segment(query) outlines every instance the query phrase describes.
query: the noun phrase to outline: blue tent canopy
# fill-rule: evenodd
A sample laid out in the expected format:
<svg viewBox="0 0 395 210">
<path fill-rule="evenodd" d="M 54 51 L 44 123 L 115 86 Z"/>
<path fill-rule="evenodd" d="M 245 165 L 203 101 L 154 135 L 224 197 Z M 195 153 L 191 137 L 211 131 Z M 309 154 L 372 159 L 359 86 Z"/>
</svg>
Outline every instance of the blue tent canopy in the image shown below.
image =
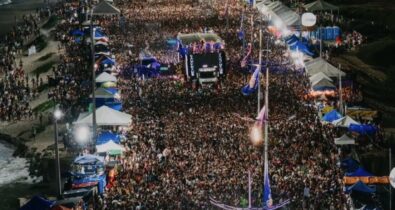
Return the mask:
<svg viewBox="0 0 395 210">
<path fill-rule="evenodd" d="M 101 59 L 101 64 L 114 65 L 115 65 L 115 61 L 112 59 L 108 57 L 105 57 L 102 61 Z"/>
<path fill-rule="evenodd" d="M 348 173 L 346 173 L 346 176 L 355 177 L 361 177 L 370 176 L 374 176 L 374 175 L 368 172 L 364 169 L 361 167 L 359 167 L 356 171 Z"/>
<path fill-rule="evenodd" d="M 334 110 L 331 111 L 326 114 L 325 115 L 323 118 L 324 121 L 331 122 L 335 120 L 339 119 L 343 116 L 341 114 L 334 109 Z"/>
<path fill-rule="evenodd" d="M 119 144 L 121 139 L 120 137 L 121 136 L 117 134 L 109 131 L 105 131 L 107 132 L 103 132 L 97 137 L 96 144 L 97 145 L 99 145 L 104 144 L 111 140 L 118 144 Z"/>
<path fill-rule="evenodd" d="M 74 163 L 77 164 L 95 164 L 99 162 L 104 162 L 104 158 L 100 156 L 93 155 L 87 154 L 89 155 L 77 156 L 79 157 L 75 158 Z"/>
<path fill-rule="evenodd" d="M 33 198 L 20 208 L 20 210 L 49 210 L 52 206 L 54 203 L 54 201 L 47 200 L 43 198 L 38 196 L 34 196 Z"/>
<path fill-rule="evenodd" d="M 71 30 L 70 33 L 72 36 L 83 36 L 86 34 L 84 32 L 78 29 L 73 29 L 75 30 Z"/>
<path fill-rule="evenodd" d="M 352 158 L 347 158 L 343 160 L 342 160 L 340 164 L 341 168 L 342 168 L 347 172 L 349 173 L 354 172 L 359 168 L 359 163 L 355 160 Z"/>
<path fill-rule="evenodd" d="M 118 89 L 116 88 L 105 88 L 107 91 L 114 95 L 118 93 Z"/>
<path fill-rule="evenodd" d="M 377 128 L 372 125 L 364 124 L 360 125 L 354 124 L 350 124 L 349 129 L 350 132 L 356 132 L 360 134 L 364 135 L 366 134 L 371 135 L 377 132 Z"/>
<path fill-rule="evenodd" d="M 376 192 L 376 188 L 374 187 L 370 187 L 365 184 L 361 181 L 358 181 L 358 182 L 351 186 L 347 187 L 346 188 L 345 192 L 347 193 L 351 193 L 349 192 L 355 191 L 365 193 L 370 193 L 368 194 Z"/>
</svg>

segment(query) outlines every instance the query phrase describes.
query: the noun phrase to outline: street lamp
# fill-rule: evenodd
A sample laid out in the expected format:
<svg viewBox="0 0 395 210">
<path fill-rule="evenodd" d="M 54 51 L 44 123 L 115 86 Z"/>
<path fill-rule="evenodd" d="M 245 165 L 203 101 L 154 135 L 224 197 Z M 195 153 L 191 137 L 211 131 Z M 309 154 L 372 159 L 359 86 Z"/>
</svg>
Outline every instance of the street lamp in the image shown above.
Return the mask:
<svg viewBox="0 0 395 210">
<path fill-rule="evenodd" d="M 58 120 L 59 120 L 63 117 L 63 113 L 59 107 L 58 105 L 57 105 L 53 113 L 54 124 L 55 142 L 55 155 L 56 175 L 57 193 L 58 197 L 60 197 L 62 188 L 61 187 L 61 183 L 60 164 L 59 154 L 58 135 Z"/>
</svg>

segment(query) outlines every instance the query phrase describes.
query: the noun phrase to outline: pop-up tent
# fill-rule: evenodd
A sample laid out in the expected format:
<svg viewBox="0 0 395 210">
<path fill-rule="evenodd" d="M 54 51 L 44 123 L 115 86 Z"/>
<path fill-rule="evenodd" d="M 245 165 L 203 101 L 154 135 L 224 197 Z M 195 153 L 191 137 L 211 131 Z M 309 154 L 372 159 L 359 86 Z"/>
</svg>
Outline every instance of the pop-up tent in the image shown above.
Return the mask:
<svg viewBox="0 0 395 210">
<path fill-rule="evenodd" d="M 96 99 L 100 98 L 107 99 L 112 99 L 116 97 L 115 95 L 119 92 L 116 91 L 118 90 L 114 88 L 97 88 L 95 91 L 95 95 Z M 92 96 L 93 95 L 89 96 L 92 97 Z"/>
<path fill-rule="evenodd" d="M 333 121 L 341 118 L 342 116 L 341 114 L 334 109 L 334 110 L 331 111 L 324 115 L 323 120 L 328 122 L 332 122 Z"/>
<path fill-rule="evenodd" d="M 106 72 L 103 72 L 96 77 L 96 82 L 98 83 L 113 82 L 117 82 L 117 78 L 114 76 Z"/>
<path fill-rule="evenodd" d="M 111 140 L 118 144 L 119 144 L 121 139 L 120 135 L 117 134 L 109 131 L 106 131 L 99 134 L 96 140 L 96 145 L 99 145 L 104 144 Z"/>
<path fill-rule="evenodd" d="M 353 119 L 349 116 L 348 115 L 346 116 L 341 118 L 337 120 L 334 120 L 332 123 L 333 125 L 341 127 L 348 127 L 352 124 L 359 125 L 361 124 L 359 123 Z"/>
<path fill-rule="evenodd" d="M 351 186 L 347 187 L 346 187 L 345 191 L 346 193 L 350 193 L 354 191 L 365 193 L 370 193 L 368 194 L 376 192 L 376 188 L 374 187 L 370 187 L 365 184 L 361 181 L 358 181 L 358 182 Z"/>
<path fill-rule="evenodd" d="M 320 72 L 324 73 L 325 74 L 330 77 L 336 77 L 336 79 L 339 75 L 340 74 L 341 76 L 345 76 L 346 74 L 335 67 L 322 58 L 319 57 L 305 63 L 305 68 L 309 76 L 311 76 Z"/>
<path fill-rule="evenodd" d="M 367 177 L 374 176 L 374 175 L 368 172 L 364 169 L 361 167 L 359 167 L 356 171 L 348 173 L 346 173 L 346 176 L 351 177 Z"/>
<path fill-rule="evenodd" d="M 101 162 L 103 163 L 104 162 L 104 158 L 100 156 L 95 155 L 91 155 L 89 154 L 87 155 L 79 156 L 74 159 L 74 164 L 95 164 Z"/>
<path fill-rule="evenodd" d="M 111 155 L 118 155 L 122 154 L 125 150 L 121 145 L 115 143 L 115 142 L 111 140 L 106 143 L 100 145 L 96 145 L 96 152 L 99 153 L 107 153 Z"/>
<path fill-rule="evenodd" d="M 34 196 L 33 198 L 20 208 L 20 210 L 48 210 L 53 206 L 54 202 L 55 201 L 51 201 L 38 196 Z"/>
<path fill-rule="evenodd" d="M 352 122 L 349 126 L 349 130 L 350 132 L 354 132 L 358 133 L 362 135 L 371 135 L 377 132 L 377 128 L 372 125 L 362 124 L 363 125 L 358 124 L 354 124 Z"/>
<path fill-rule="evenodd" d="M 338 145 L 353 145 L 355 144 L 355 140 L 347 135 L 345 134 L 343 135 L 339 138 L 335 138 L 335 144 Z"/>
<path fill-rule="evenodd" d="M 107 106 L 102 106 L 96 110 L 96 124 L 99 126 L 126 126 L 130 124 L 132 122 L 131 115 L 113 109 Z M 79 118 L 80 119 L 73 123 L 75 125 L 92 125 L 92 113 L 91 113 L 87 115 L 87 116 Z"/>
<path fill-rule="evenodd" d="M 326 79 L 327 78 L 323 78 L 319 80 L 312 83 L 312 89 L 315 91 L 334 90 L 336 89 L 336 87 L 331 81 Z"/>
<path fill-rule="evenodd" d="M 304 7 L 307 11 L 311 12 L 318 11 L 330 11 L 339 10 L 339 7 L 336 6 L 322 0 L 317 0 L 317 1 L 307 4 L 304 5 Z"/>
<path fill-rule="evenodd" d="M 346 172 L 351 173 L 356 171 L 359 167 L 359 163 L 354 159 L 350 157 L 343 159 L 340 163 L 340 167 L 346 171 Z"/>
<path fill-rule="evenodd" d="M 321 79 L 325 79 L 331 82 L 333 82 L 333 80 L 325 74 L 321 72 L 319 72 L 309 77 L 310 82 L 313 83 L 317 81 L 320 81 Z"/>
<path fill-rule="evenodd" d="M 120 14 L 120 10 L 108 2 L 106 1 L 102 1 L 96 5 L 93 9 L 93 14 L 96 15 L 118 15 Z"/>
</svg>

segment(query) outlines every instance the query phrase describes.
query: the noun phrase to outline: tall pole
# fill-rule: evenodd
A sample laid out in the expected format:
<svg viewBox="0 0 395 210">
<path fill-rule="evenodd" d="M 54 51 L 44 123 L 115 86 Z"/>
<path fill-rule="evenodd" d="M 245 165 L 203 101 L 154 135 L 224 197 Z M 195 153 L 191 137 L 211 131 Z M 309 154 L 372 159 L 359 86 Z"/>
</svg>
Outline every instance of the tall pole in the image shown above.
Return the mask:
<svg viewBox="0 0 395 210">
<path fill-rule="evenodd" d="M 392 153 L 391 148 L 391 144 L 390 142 L 389 153 L 389 173 L 391 173 L 392 167 Z M 390 193 L 389 197 L 390 201 L 389 203 L 390 207 L 389 209 L 392 209 L 392 187 L 390 183 L 389 187 L 390 185 L 390 190 L 389 195 Z"/>
<path fill-rule="evenodd" d="M 268 140 L 269 142 L 268 135 L 268 123 L 269 111 L 268 113 L 269 107 L 269 100 L 268 102 L 269 96 L 269 69 L 268 65 L 269 49 L 269 37 L 268 35 L 267 43 L 267 47 L 266 52 L 267 50 L 266 59 L 266 84 L 265 93 L 265 120 L 265 125 L 264 123 L 265 134 L 264 139 L 265 137 L 264 144 L 264 174 L 268 174 Z M 264 183 L 267 183 L 267 176 L 264 176 Z"/>
<path fill-rule="evenodd" d="M 260 29 L 259 32 L 259 62 L 258 69 L 259 67 L 258 76 L 258 88 L 257 101 L 258 99 L 257 108 L 257 114 L 258 116 L 261 108 L 260 101 L 261 90 L 260 83 L 260 75 L 262 63 L 262 29 Z"/>
<path fill-rule="evenodd" d="M 343 107 L 343 103 L 342 90 L 342 84 L 341 71 L 339 71 L 339 91 L 340 105 L 340 111 L 343 115 L 344 114 L 343 111 L 344 111 Z M 341 64 L 339 64 L 339 70 L 341 69 Z"/>
<path fill-rule="evenodd" d="M 251 186 L 252 182 L 251 177 L 251 172 L 252 171 L 248 170 L 248 208 L 252 208 L 252 204 L 251 199 L 252 201 L 251 190 Z"/>
<path fill-rule="evenodd" d="M 96 138 L 96 99 L 95 94 L 96 84 L 95 79 L 96 75 L 95 62 L 94 41 L 95 43 L 94 37 L 93 18 L 93 7 L 92 5 L 91 12 L 90 30 L 91 32 L 91 61 L 92 81 L 92 135 L 92 140 L 94 141 Z"/>
<path fill-rule="evenodd" d="M 57 123 L 58 119 L 57 120 L 55 116 L 54 118 L 54 124 L 55 142 L 55 156 L 56 174 L 57 192 L 57 196 L 60 197 L 61 195 L 61 184 L 60 167 L 59 151 L 58 140 L 58 127 Z"/>
</svg>

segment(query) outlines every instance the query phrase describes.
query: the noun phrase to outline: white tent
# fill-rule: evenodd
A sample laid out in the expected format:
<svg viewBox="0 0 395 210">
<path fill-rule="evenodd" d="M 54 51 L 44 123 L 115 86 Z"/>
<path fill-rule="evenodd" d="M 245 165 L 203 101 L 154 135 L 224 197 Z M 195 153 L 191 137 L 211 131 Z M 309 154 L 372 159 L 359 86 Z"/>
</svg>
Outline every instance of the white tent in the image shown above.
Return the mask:
<svg viewBox="0 0 395 210">
<path fill-rule="evenodd" d="M 115 143 L 115 142 L 111 140 L 106 143 L 101 145 L 96 145 L 96 152 L 99 153 L 107 153 L 115 155 L 118 155 L 125 151 L 124 147 L 123 147 L 120 145 Z"/>
<path fill-rule="evenodd" d="M 313 89 L 317 87 L 325 87 L 336 88 L 335 84 L 334 86 L 332 82 L 324 78 L 320 79 L 322 80 L 314 81 L 316 82 L 312 83 L 312 87 Z"/>
<path fill-rule="evenodd" d="M 132 122 L 131 115 L 118 111 L 108 107 L 109 106 L 102 106 L 96 110 L 96 124 L 99 126 L 126 126 L 130 124 Z M 77 125 L 92 125 L 92 113 L 89 113 L 89 115 L 80 118 L 75 122 L 72 124 Z"/>
<path fill-rule="evenodd" d="M 360 123 L 356 121 L 349 116 L 344 116 L 346 117 L 343 117 L 339 119 L 332 122 L 333 125 L 343 127 L 349 127 L 351 123 L 352 124 L 355 124 L 360 125 Z"/>
<path fill-rule="evenodd" d="M 309 79 L 312 84 L 316 82 L 316 81 L 320 81 L 321 79 L 325 79 L 331 82 L 333 82 L 333 80 L 324 73 L 320 72 L 317 73 L 309 77 Z"/>
<path fill-rule="evenodd" d="M 345 134 L 343 135 L 339 138 L 335 138 L 335 144 L 338 145 L 353 145 L 355 144 L 355 140 L 347 135 Z"/>
<path fill-rule="evenodd" d="M 115 98 L 115 95 L 103 88 L 97 88 L 95 91 L 95 98 L 108 99 Z M 92 94 L 89 96 L 92 97 Z"/>
<path fill-rule="evenodd" d="M 114 76 L 106 72 L 104 72 L 102 73 L 96 77 L 96 81 L 97 83 L 110 82 L 117 82 L 117 78 Z"/>
<path fill-rule="evenodd" d="M 118 15 L 120 14 L 120 10 L 108 2 L 106 1 L 101 1 L 100 3 L 94 6 L 93 10 L 93 14 L 96 15 Z"/>
<path fill-rule="evenodd" d="M 285 5 L 279 1 L 271 2 L 265 1 L 256 4 L 258 11 L 267 16 L 271 16 L 271 21 L 275 23 L 276 26 L 282 25 L 287 27 L 292 26 L 299 26 L 301 22 L 300 16 L 295 12 Z"/>
<path fill-rule="evenodd" d="M 325 74 L 329 77 L 338 77 L 340 73 L 341 76 L 345 76 L 346 74 L 335 67 L 322 58 L 317 58 L 315 59 L 314 59 L 305 63 L 305 68 L 309 76 L 311 76 L 320 72 L 324 73 Z"/>
</svg>

